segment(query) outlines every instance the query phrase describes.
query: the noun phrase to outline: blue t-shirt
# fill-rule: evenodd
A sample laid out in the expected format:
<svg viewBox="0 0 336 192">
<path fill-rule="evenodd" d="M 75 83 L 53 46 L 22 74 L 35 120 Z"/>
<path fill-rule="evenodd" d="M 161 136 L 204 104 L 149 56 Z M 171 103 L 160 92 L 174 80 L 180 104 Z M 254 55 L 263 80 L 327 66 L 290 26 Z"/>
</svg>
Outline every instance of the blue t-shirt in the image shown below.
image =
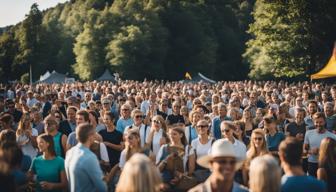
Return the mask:
<svg viewBox="0 0 336 192">
<path fill-rule="evenodd" d="M 327 190 L 326 185 L 323 181 L 318 180 L 311 176 L 288 176 L 284 175 L 281 180 L 281 192 L 324 192 Z"/>
<path fill-rule="evenodd" d="M 278 132 L 273 136 L 272 136 L 268 134 L 266 137 L 267 146 L 269 151 L 278 151 L 278 147 L 281 142 L 281 141 L 285 139 L 285 135 L 283 133 L 279 132 Z"/>
<path fill-rule="evenodd" d="M 122 133 L 124 133 L 125 128 L 133 124 L 133 120 L 132 118 L 124 119 L 121 118 L 117 121 L 116 130 Z"/>
<path fill-rule="evenodd" d="M 64 159 L 58 156 L 51 160 L 48 160 L 44 159 L 42 155 L 35 158 L 32 163 L 31 169 L 36 175 L 36 180 L 37 184 L 36 191 L 44 191 L 41 189 L 40 182 L 43 181 L 55 183 L 59 183 L 60 181 L 60 173 L 65 170 L 64 167 Z M 61 189 L 59 190 L 49 190 L 55 192 L 61 191 L 59 192 L 63 191 Z"/>
</svg>

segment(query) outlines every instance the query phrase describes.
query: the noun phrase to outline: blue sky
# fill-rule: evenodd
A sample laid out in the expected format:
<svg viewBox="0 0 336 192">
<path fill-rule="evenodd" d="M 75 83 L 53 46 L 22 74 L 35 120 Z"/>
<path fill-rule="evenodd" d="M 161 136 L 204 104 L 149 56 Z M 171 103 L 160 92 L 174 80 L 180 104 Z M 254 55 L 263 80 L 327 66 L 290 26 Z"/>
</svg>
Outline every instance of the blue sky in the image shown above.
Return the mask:
<svg viewBox="0 0 336 192">
<path fill-rule="evenodd" d="M 40 11 L 41 10 L 43 10 L 47 8 L 52 7 L 60 3 L 67 1 L 68 0 L 0 0 L 0 27 L 2 27 L 15 24 L 23 20 L 25 16 L 29 11 L 30 10 L 30 6 L 34 3 L 38 3 Z"/>
</svg>

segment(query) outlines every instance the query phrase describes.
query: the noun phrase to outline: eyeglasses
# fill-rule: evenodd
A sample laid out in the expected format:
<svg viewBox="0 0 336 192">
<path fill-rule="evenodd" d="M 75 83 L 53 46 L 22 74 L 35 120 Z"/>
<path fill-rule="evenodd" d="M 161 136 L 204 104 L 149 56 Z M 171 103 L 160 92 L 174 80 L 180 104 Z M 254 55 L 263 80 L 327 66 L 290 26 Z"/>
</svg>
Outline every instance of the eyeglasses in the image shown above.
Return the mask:
<svg viewBox="0 0 336 192">
<path fill-rule="evenodd" d="M 262 141 L 264 139 L 261 137 L 255 137 L 254 140 L 257 141 Z"/>
<path fill-rule="evenodd" d="M 136 120 L 138 118 L 143 118 L 143 116 L 141 115 L 137 115 L 135 116 Z"/>
<path fill-rule="evenodd" d="M 157 120 L 153 120 L 152 122 L 158 124 L 162 123 L 161 122 Z"/>
<path fill-rule="evenodd" d="M 172 106 L 175 108 L 180 108 L 182 106 L 174 105 L 176 106 Z"/>
<path fill-rule="evenodd" d="M 208 128 L 208 125 L 198 125 L 195 127 L 200 128 L 202 129 L 203 128 Z"/>
</svg>

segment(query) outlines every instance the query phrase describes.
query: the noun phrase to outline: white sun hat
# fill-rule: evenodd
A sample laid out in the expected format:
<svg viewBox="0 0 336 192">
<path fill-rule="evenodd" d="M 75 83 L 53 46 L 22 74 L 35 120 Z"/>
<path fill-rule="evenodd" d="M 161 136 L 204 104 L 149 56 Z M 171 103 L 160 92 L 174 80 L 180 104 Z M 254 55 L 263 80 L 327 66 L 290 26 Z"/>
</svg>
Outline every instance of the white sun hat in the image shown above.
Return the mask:
<svg viewBox="0 0 336 192">
<path fill-rule="evenodd" d="M 215 158 L 218 157 L 231 157 L 235 158 L 237 162 L 236 165 L 236 170 L 238 170 L 241 166 L 243 162 L 244 159 L 241 159 L 241 157 L 239 157 L 237 153 L 235 153 L 233 144 L 227 139 L 219 139 L 213 143 L 210 154 L 202 157 L 197 160 L 197 163 L 201 166 L 206 168 L 210 168 L 209 165 L 210 161 Z"/>
</svg>

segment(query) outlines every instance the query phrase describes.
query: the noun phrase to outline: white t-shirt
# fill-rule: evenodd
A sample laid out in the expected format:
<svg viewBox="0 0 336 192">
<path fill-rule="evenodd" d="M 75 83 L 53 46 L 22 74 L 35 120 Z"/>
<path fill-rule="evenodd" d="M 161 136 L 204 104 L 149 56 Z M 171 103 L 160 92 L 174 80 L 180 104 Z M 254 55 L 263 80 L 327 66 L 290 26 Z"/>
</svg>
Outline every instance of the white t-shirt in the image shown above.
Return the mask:
<svg viewBox="0 0 336 192">
<path fill-rule="evenodd" d="M 154 154 L 155 156 L 158 153 L 161 146 L 160 145 L 160 141 L 163 136 L 163 129 L 161 128 L 157 133 L 155 130 L 152 142 L 152 151 Z M 147 137 L 146 142 L 149 143 L 149 137 Z M 152 128 L 146 128 L 150 130 Z"/>
<path fill-rule="evenodd" d="M 126 162 L 126 150 L 124 149 L 121 153 L 119 162 L 119 166 L 122 170 Z"/>
<path fill-rule="evenodd" d="M 246 150 L 247 152 L 246 145 L 244 143 L 236 139 L 234 139 L 234 143 L 233 144 L 234 150 L 237 155 L 240 158 L 238 159 L 245 160 L 246 158 Z"/>
<path fill-rule="evenodd" d="M 29 157 L 33 160 L 36 157 L 37 153 L 37 149 L 33 147 L 32 142 L 33 141 L 29 141 L 29 142 L 21 147 L 23 154 L 26 155 L 31 156 Z M 29 140 L 29 137 L 27 135 L 23 134 L 17 137 L 17 141 L 19 144 L 25 142 Z M 32 128 L 32 136 L 38 136 L 38 131 L 34 128 Z"/>
<path fill-rule="evenodd" d="M 100 142 L 100 154 L 101 160 L 105 161 L 103 162 L 109 162 L 107 163 L 111 162 L 109 160 L 109 158 L 106 146 L 103 142 Z"/>
<path fill-rule="evenodd" d="M 213 142 L 212 138 L 211 140 L 210 138 L 206 144 L 202 144 L 200 141 L 200 138 L 198 138 L 194 139 L 191 143 L 192 148 L 196 153 L 197 159 L 203 156 L 208 155 L 210 150 L 211 150 L 211 147 Z"/>
<path fill-rule="evenodd" d="M 139 131 L 141 143 L 141 147 L 144 147 L 146 141 L 149 135 L 150 131 L 150 126 L 147 125 L 147 128 L 145 124 L 141 124 L 140 127 L 140 128 L 134 125 L 134 124 L 125 128 L 124 134 L 130 129 L 137 129 L 135 130 Z"/>
</svg>

